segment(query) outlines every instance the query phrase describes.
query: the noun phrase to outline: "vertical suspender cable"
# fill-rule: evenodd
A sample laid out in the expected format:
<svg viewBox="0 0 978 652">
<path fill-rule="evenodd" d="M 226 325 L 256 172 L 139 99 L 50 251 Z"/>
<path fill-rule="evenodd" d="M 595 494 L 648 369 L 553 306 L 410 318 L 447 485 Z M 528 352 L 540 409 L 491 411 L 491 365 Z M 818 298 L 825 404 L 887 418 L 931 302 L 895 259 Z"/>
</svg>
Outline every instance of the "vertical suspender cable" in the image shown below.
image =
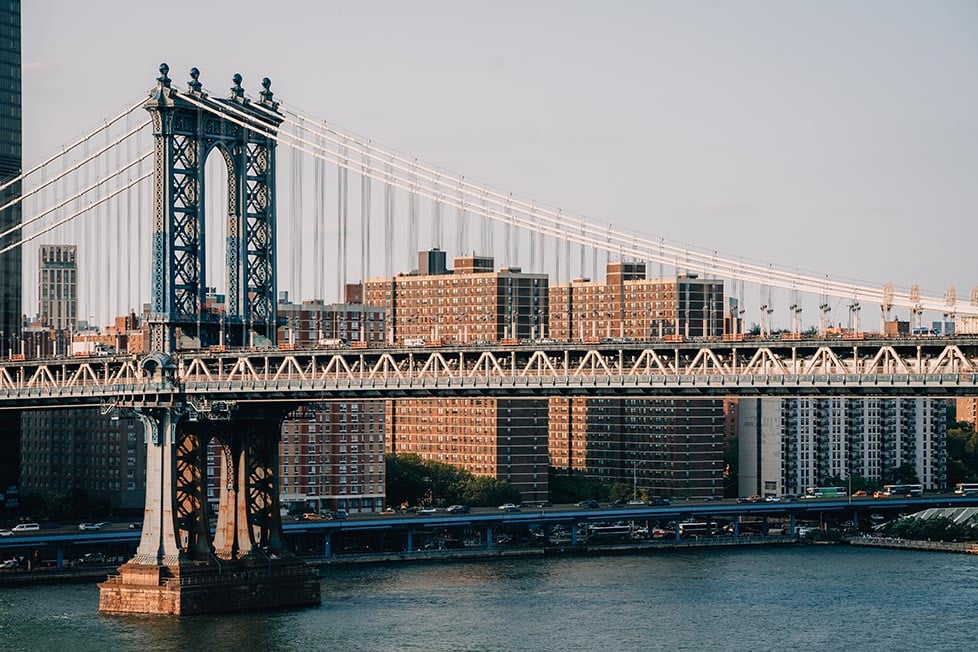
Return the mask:
<svg viewBox="0 0 978 652">
<path fill-rule="evenodd" d="M 465 207 L 466 203 L 461 187 L 459 187 L 457 200 L 458 204 L 456 211 L 456 238 L 455 247 L 456 255 L 461 255 L 466 254 L 468 250 L 467 235 L 468 224 L 467 226 L 468 216 L 467 211 Z"/>
<path fill-rule="evenodd" d="M 289 218 L 290 232 L 289 248 L 291 249 L 290 272 L 290 289 L 292 293 L 289 301 L 298 302 L 299 297 L 306 296 L 309 288 L 302 287 L 302 267 L 303 251 L 302 222 L 301 217 L 303 200 L 302 185 L 302 164 L 303 158 L 301 153 L 294 145 L 290 150 L 289 166 L 290 182 L 290 214 Z M 297 135 L 301 137 L 301 121 L 292 126 Z"/>
<path fill-rule="evenodd" d="M 431 246 L 441 249 L 442 245 L 441 202 L 439 198 L 441 194 L 440 182 L 440 178 L 436 172 L 432 187 L 432 193 L 435 197 L 431 201 L 431 212 L 432 220 L 431 227 L 432 231 L 431 240 Z"/>
<path fill-rule="evenodd" d="M 393 271 L 393 203 L 394 199 L 393 194 L 393 187 L 390 181 L 392 174 L 392 168 L 387 164 L 386 179 L 384 186 L 384 232 L 385 244 L 384 249 L 385 253 L 384 260 L 384 278 L 391 278 Z"/>
<path fill-rule="evenodd" d="M 362 158 L 363 162 L 361 178 L 361 232 L 360 277 L 359 281 L 362 287 L 368 276 L 369 271 L 368 264 L 368 258 L 370 254 L 371 220 L 371 186 L 370 179 L 365 172 L 370 166 L 369 156 L 365 153 Z M 365 316 L 361 314 L 361 325 L 365 323 Z"/>
<path fill-rule="evenodd" d="M 337 263 L 338 267 L 337 282 L 337 302 L 343 302 L 346 281 L 347 253 L 348 175 L 348 164 L 347 149 L 345 145 L 340 146 L 341 165 L 337 169 Z"/>
<path fill-rule="evenodd" d="M 407 257 L 408 265 L 414 264 L 411 262 L 417 254 L 419 246 L 418 237 L 418 200 L 416 192 L 417 178 L 415 173 L 412 167 L 411 177 L 409 181 L 410 192 L 409 193 L 409 235 L 407 239 Z"/>
</svg>

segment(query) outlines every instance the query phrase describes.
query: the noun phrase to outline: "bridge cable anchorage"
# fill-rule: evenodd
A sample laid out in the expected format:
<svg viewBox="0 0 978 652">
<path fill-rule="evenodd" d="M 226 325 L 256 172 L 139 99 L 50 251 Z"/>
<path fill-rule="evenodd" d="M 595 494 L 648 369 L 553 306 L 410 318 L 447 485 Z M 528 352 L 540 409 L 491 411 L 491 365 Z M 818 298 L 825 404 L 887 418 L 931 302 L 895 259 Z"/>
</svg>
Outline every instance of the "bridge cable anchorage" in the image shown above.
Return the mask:
<svg viewBox="0 0 978 652">
<path fill-rule="evenodd" d="M 731 260 L 717 257 L 715 261 L 717 275 L 729 278 L 739 278 L 754 283 L 765 283 L 783 289 L 796 288 L 807 293 L 815 293 L 827 287 L 834 296 L 854 296 L 872 301 L 878 296 L 876 288 L 832 281 L 786 271 L 770 266 L 750 264 L 742 260 Z M 634 235 L 615 232 L 615 244 L 630 255 L 641 258 L 657 259 L 652 245 L 682 255 L 689 264 L 708 264 L 711 254 L 665 244 L 662 240 L 652 243 Z M 284 132 L 276 134 L 263 130 L 253 117 L 242 114 L 241 125 L 265 134 L 281 143 L 298 148 L 310 155 L 335 165 L 343 165 L 342 159 L 335 153 L 305 139 L 295 142 L 288 141 L 290 135 Z M 427 168 L 394 155 L 391 160 L 400 161 L 395 167 L 413 172 L 419 179 L 407 186 L 394 184 L 412 194 L 434 201 L 437 195 L 429 187 L 420 185 L 420 180 L 428 178 Z M 580 226 L 581 236 L 570 234 L 573 241 L 605 250 L 608 245 L 607 239 L 602 237 L 602 227 L 563 214 L 563 220 Z M 566 234 L 566 224 L 559 228 L 551 216 L 541 216 L 550 224 L 538 227 L 538 232 L 555 237 Z M 507 197 L 480 187 L 479 191 L 486 204 L 505 208 Z M 377 149 L 371 144 L 361 143 L 358 138 L 344 134 L 348 147 L 364 147 L 359 152 Z M 338 140 L 336 130 L 326 126 L 321 134 L 324 140 L 335 144 Z M 207 110 L 234 121 L 227 114 L 236 108 L 201 106 Z M 486 217 L 504 223 L 504 211 L 487 210 Z M 940 310 L 941 303 L 939 299 L 927 297 L 925 308 Z M 366 173 L 373 178 L 381 177 L 375 168 Z M 464 189 L 473 185 L 460 179 L 459 186 Z M 521 218 L 520 225 L 527 229 L 534 227 Z M 906 303 L 901 296 L 895 303 L 902 305 Z M 650 244 L 649 250 L 637 245 Z M 522 202 L 517 203 L 528 208 L 530 204 Z M 286 110 L 287 114 L 300 115 Z M 536 214 L 541 215 L 542 209 L 538 209 Z M 450 205 L 458 206 L 454 201 Z"/>
</svg>

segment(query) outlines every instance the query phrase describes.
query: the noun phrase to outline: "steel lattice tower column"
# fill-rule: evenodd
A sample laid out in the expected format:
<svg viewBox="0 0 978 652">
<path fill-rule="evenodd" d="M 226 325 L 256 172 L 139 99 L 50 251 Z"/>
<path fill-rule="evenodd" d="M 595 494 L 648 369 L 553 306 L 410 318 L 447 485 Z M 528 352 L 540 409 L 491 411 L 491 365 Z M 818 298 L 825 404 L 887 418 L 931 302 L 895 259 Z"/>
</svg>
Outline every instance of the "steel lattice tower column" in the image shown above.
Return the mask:
<svg viewBox="0 0 978 652">
<path fill-rule="evenodd" d="M 234 75 L 230 98 L 212 98 L 203 91 L 197 68 L 192 69 L 186 93 L 172 88 L 167 65 L 162 63 L 155 92 L 144 106 L 152 115 L 155 143 L 153 270 L 149 349 L 168 353 L 178 349 L 177 334 L 199 338 L 200 348 L 223 342 L 233 345 L 251 345 L 252 332 L 276 344 L 276 304 L 275 135 L 282 120 L 266 77 L 258 102 L 245 98 L 240 75 Z M 221 153 L 228 169 L 228 195 L 226 256 L 227 290 L 225 316 L 205 309 L 207 287 L 206 270 L 205 161 L 215 149 Z"/>
</svg>

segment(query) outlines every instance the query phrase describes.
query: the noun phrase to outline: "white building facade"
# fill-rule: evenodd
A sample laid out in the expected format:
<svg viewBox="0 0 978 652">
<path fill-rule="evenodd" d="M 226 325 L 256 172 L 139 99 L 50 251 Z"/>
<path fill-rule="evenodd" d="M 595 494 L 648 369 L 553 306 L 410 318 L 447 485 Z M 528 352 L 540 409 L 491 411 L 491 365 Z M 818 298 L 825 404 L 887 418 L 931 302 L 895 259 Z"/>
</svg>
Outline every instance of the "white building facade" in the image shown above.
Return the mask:
<svg viewBox="0 0 978 652">
<path fill-rule="evenodd" d="M 918 398 L 751 398 L 741 399 L 738 416 L 738 432 L 740 469 L 739 492 L 741 496 L 801 494 L 809 487 L 828 485 L 832 479 L 847 479 L 850 475 L 884 483 L 893 483 L 895 473 L 904 465 L 911 465 L 926 490 L 944 488 L 946 484 L 946 402 L 940 399 Z"/>
</svg>

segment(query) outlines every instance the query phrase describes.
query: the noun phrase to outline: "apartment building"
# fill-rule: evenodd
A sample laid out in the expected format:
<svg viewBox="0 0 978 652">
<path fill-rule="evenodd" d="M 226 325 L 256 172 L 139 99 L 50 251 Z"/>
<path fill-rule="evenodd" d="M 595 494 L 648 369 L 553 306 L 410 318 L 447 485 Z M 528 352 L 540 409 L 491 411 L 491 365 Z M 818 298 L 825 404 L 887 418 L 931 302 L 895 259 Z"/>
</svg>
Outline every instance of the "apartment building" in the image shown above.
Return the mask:
<svg viewBox="0 0 978 652">
<path fill-rule="evenodd" d="M 604 483 L 623 483 L 654 496 L 719 496 L 723 494 L 724 409 L 722 400 L 626 399 L 578 397 L 550 399 L 550 428 L 549 445 L 552 467 L 578 472 Z M 550 288 L 550 336 L 559 340 L 593 342 L 609 339 L 691 338 L 723 335 L 724 324 L 723 281 L 699 279 L 695 274 L 684 274 L 672 279 L 647 280 L 644 262 L 614 262 L 607 264 L 605 283 L 584 278 Z"/>
<path fill-rule="evenodd" d="M 102 414 L 99 409 L 28 410 L 21 414 L 21 494 L 45 493 L 79 489 L 92 501 L 104 500 L 112 508 L 141 508 L 144 504 L 145 491 L 146 453 L 142 426 L 133 415 L 124 413 Z"/>
<path fill-rule="evenodd" d="M 857 476 L 883 483 L 892 482 L 895 471 L 905 465 L 911 465 L 925 489 L 940 489 L 946 486 L 946 416 L 944 400 L 923 398 L 743 398 L 739 399 L 740 495 L 762 495 L 801 494 L 808 487 L 825 485 L 831 479 Z"/>
<path fill-rule="evenodd" d="M 523 273 L 518 267 L 494 270 L 491 256 L 465 256 L 454 259 L 454 269 L 448 269 L 445 252 L 434 249 L 419 253 L 418 270 L 391 278 L 371 279 L 364 283 L 364 302 L 385 308 L 389 342 L 398 345 L 453 344 L 512 341 L 541 338 L 547 331 L 548 276 Z M 389 403 L 386 415 L 386 447 L 389 452 L 418 454 L 424 459 L 456 465 L 476 474 L 508 481 L 521 491 L 524 500 L 545 500 L 548 495 L 548 405 L 546 399 L 400 399 Z"/>
</svg>

